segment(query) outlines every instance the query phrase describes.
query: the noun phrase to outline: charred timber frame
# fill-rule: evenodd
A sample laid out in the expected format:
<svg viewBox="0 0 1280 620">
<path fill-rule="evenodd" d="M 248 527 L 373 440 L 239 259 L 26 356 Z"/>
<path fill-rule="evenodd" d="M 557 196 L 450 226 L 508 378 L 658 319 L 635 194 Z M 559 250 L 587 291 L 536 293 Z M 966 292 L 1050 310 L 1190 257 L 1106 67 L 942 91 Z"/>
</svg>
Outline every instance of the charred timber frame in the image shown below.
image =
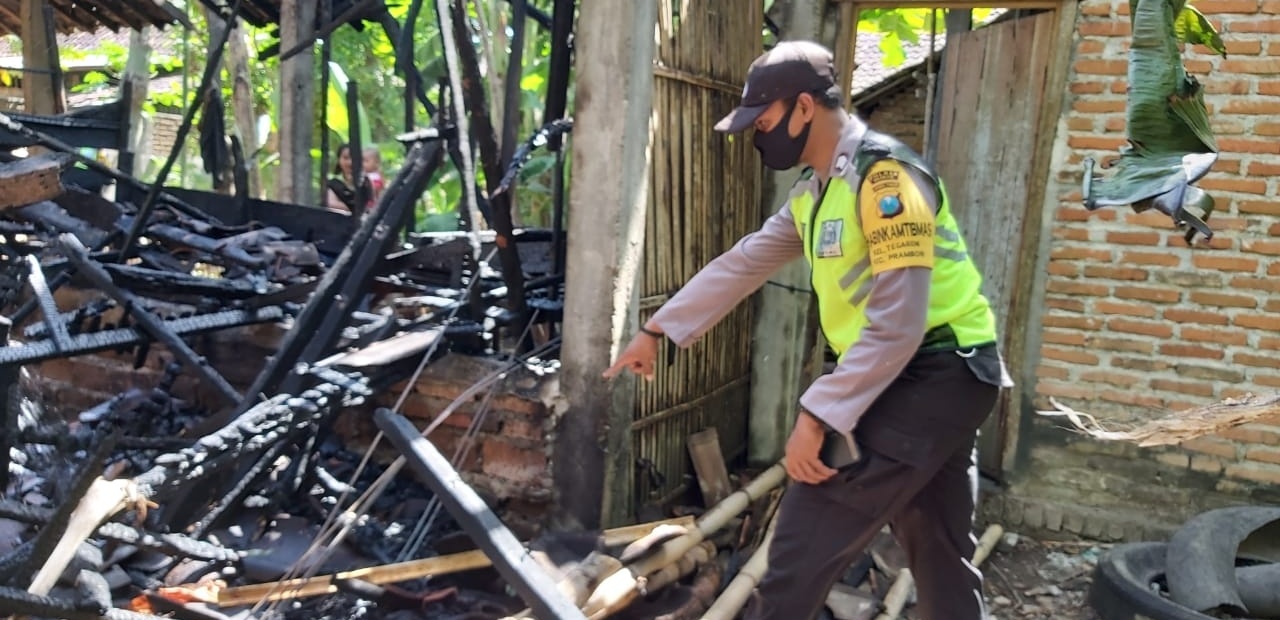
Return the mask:
<svg viewBox="0 0 1280 620">
<path fill-rule="evenodd" d="M 255 380 L 249 391 L 250 401 L 241 405 L 241 409 L 249 406 L 258 395 L 291 390 L 300 377 L 294 371 L 300 364 L 309 365 L 328 355 L 349 318 L 350 313 L 372 284 L 371 274 L 394 232 L 394 225 L 422 193 L 435 171 L 440 142 L 415 143 L 406 157 L 406 162 L 393 182 L 389 184 L 373 211 L 361 220 L 360 226 L 342 252 L 325 274 L 291 329 L 287 332 L 276 354 Z"/>
<path fill-rule="evenodd" d="M 555 618 L 563 620 L 586 619 L 583 613 L 559 591 L 556 584 L 519 541 L 471 487 L 467 485 L 445 457 L 405 417 L 380 407 L 375 413 L 375 420 L 379 428 L 405 457 L 408 465 L 437 496 L 470 537 L 492 561 L 494 566 L 506 581 L 536 613 L 538 618 Z"/>
<path fill-rule="evenodd" d="M 194 370 L 232 404 L 239 404 L 242 396 L 201 356 L 192 349 L 166 325 L 164 321 L 141 308 L 140 299 L 130 292 L 116 286 L 109 273 L 99 264 L 88 257 L 88 251 L 73 234 L 65 233 L 57 239 L 60 249 L 76 268 L 98 288 L 120 303 L 130 314 L 138 326 L 149 335 L 167 346 L 179 360 Z"/>
</svg>

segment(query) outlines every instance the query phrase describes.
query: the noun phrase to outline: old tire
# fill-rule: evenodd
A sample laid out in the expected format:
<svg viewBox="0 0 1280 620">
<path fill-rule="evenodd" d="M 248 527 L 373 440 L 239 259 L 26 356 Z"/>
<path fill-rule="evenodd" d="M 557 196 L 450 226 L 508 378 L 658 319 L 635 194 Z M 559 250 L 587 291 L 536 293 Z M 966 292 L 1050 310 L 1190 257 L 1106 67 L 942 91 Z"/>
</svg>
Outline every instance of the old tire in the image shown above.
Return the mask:
<svg viewBox="0 0 1280 620">
<path fill-rule="evenodd" d="M 1213 620 L 1211 617 L 1184 607 L 1162 596 L 1153 586 L 1163 581 L 1165 571 L 1166 543 L 1134 543 L 1116 546 L 1103 556 L 1094 571 L 1089 594 L 1089 604 L 1103 620 Z"/>
</svg>

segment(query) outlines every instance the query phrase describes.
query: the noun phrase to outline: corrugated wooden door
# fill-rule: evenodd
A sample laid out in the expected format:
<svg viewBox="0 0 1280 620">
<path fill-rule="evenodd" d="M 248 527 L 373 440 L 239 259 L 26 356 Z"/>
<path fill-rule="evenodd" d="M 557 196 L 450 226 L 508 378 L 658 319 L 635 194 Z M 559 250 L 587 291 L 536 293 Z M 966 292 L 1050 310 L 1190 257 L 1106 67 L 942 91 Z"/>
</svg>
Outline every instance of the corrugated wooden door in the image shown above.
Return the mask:
<svg viewBox="0 0 1280 620">
<path fill-rule="evenodd" d="M 1028 202 L 1031 184 L 1044 181 L 1033 177 L 1043 100 L 1056 31 L 1055 14 L 1047 12 L 987 26 L 974 31 L 948 35 L 937 95 L 940 99 L 936 165 L 948 189 L 952 209 L 967 240 L 968 248 L 984 275 L 984 292 L 993 304 L 1001 330 L 1002 350 L 1006 360 L 1020 361 L 1022 352 L 1009 350 L 1009 332 L 1025 325 L 1025 318 L 1011 311 L 1018 296 L 1027 294 L 1035 257 L 1019 256 L 1023 235 L 1040 232 L 1023 230 L 1028 210 L 1041 208 Z M 980 444 L 980 468 L 989 475 L 1000 478 L 1010 419 L 1018 401 L 1006 394 L 984 427 Z"/>
</svg>

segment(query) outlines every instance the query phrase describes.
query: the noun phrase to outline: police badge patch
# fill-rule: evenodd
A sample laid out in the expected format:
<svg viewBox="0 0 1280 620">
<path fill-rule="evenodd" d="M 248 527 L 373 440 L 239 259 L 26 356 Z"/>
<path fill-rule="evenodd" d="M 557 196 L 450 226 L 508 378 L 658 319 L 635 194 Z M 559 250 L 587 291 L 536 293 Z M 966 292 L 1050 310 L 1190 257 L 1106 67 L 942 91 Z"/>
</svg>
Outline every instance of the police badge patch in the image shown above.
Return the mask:
<svg viewBox="0 0 1280 620">
<path fill-rule="evenodd" d="M 878 202 L 878 207 L 881 214 L 884 218 L 892 218 L 902 213 L 904 209 L 904 207 L 898 194 L 889 194 L 881 197 Z"/>
<path fill-rule="evenodd" d="M 842 246 L 843 220 L 836 219 L 834 220 L 826 220 L 822 222 L 820 230 L 818 247 L 816 254 L 818 258 L 829 258 L 842 256 Z"/>
</svg>

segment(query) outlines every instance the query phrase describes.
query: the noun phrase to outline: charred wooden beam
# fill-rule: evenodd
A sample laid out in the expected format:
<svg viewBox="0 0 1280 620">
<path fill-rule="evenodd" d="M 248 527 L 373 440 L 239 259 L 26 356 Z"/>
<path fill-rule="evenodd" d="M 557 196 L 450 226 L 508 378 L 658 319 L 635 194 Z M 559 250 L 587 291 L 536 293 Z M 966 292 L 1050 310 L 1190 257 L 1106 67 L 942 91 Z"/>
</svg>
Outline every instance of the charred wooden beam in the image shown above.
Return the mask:
<svg viewBox="0 0 1280 620">
<path fill-rule="evenodd" d="M 342 252 L 325 273 L 306 306 L 299 314 L 292 329 L 287 332 L 276 354 L 256 378 L 248 393 L 254 395 L 293 390 L 278 389 L 298 364 L 308 365 L 329 354 L 352 310 L 371 285 L 370 273 L 377 264 L 388 239 L 395 234 L 393 223 L 400 221 L 400 215 L 418 199 L 435 170 L 440 145 L 438 141 L 415 143 L 407 155 L 405 164 L 395 179 L 389 184 L 373 211 L 361 220 L 360 225 Z"/>
<path fill-rule="evenodd" d="M 250 310 L 229 310 L 164 321 L 164 326 L 176 336 L 194 335 L 239 326 L 278 321 L 286 317 L 286 312 L 278 305 Z M 147 343 L 156 339 L 138 325 L 101 331 L 73 335 L 70 340 L 71 346 L 67 355 L 81 355 Z M 0 348 L 0 368 L 10 367 L 52 359 L 61 355 L 50 341 L 42 341 Z"/>
<path fill-rule="evenodd" d="M 352 213 L 357 216 L 362 216 L 367 210 L 371 195 L 371 187 L 364 183 L 363 155 L 364 149 L 360 135 L 360 124 L 359 83 L 355 80 L 348 80 L 347 84 L 346 99 L 349 135 L 348 139 L 349 149 L 349 156 L 352 162 L 351 171 L 355 197 Z"/>
<path fill-rule="evenodd" d="M 194 537 L 202 537 L 211 529 L 218 526 L 223 517 L 231 510 L 238 507 L 251 490 L 259 487 L 262 475 L 275 465 L 276 460 L 285 447 L 285 442 L 281 441 L 267 448 L 263 454 L 257 457 L 248 470 L 239 474 L 238 479 L 232 487 L 206 510 L 200 518 L 189 527 Z"/>
<path fill-rule="evenodd" d="M 34 143 L 71 156 L 76 162 L 84 165 L 91 170 L 98 172 L 118 181 L 144 191 L 152 189 L 151 185 L 117 169 L 106 165 L 93 158 L 81 154 L 77 148 L 50 135 L 27 127 L 8 114 L 0 113 L 0 127 L 10 132 L 32 140 Z M 165 203 L 188 215 L 208 219 L 210 218 L 184 201 L 165 191 L 160 191 L 158 195 Z"/>
<path fill-rule="evenodd" d="M 41 308 L 44 321 L 56 350 L 60 353 L 67 353 L 71 346 L 70 337 L 66 325 L 61 321 L 61 317 L 50 289 L 46 280 L 38 258 L 34 255 L 26 255 L 29 270 L 28 281 Z"/>
<path fill-rule="evenodd" d="M 177 295 L 210 297 L 221 300 L 246 299 L 260 294 L 255 285 L 243 279 L 217 279 L 164 270 L 112 263 L 103 265 L 115 282 L 132 291 L 154 298 L 165 298 Z"/>
<path fill-rule="evenodd" d="M 69 428 L 64 422 L 19 430 L 16 436 L 19 443 L 49 445 L 61 450 L 77 451 L 90 449 L 96 442 L 96 434 L 87 428 L 81 427 L 75 429 Z M 143 437 L 121 436 L 117 445 L 122 449 L 133 450 L 174 450 L 190 447 L 194 442 L 189 439 L 166 437 Z M 90 410 L 96 410 L 106 405 L 118 402 L 119 395 Z"/>
<path fill-rule="evenodd" d="M 33 595 L 21 590 L 0 586 L 0 606 L 5 612 L 23 616 L 57 618 L 68 620 L 167 620 L 162 617 L 134 612 L 117 608 L 102 610 L 87 608 L 79 602 L 72 602 L 53 597 Z"/>
<path fill-rule="evenodd" d="M 70 186 L 53 201 L 70 215 L 80 221 L 95 229 L 102 230 L 111 230 L 115 228 L 119 219 L 124 213 L 124 208 L 118 203 L 109 200 L 97 193 L 86 190 L 76 186 Z"/>
<path fill-rule="evenodd" d="M 63 157 L 57 157 L 50 155 L 39 155 L 21 159 L 12 163 L 0 163 L 0 186 L 5 190 L 0 195 L 0 210 L 21 206 L 57 197 L 63 190 L 60 175 Z"/>
<path fill-rule="evenodd" d="M 268 263 L 266 258 L 250 256 L 243 248 L 225 245 L 222 241 L 196 233 L 181 227 L 168 224 L 152 224 L 146 228 L 147 234 L 157 240 L 180 246 L 189 247 L 216 256 L 226 259 L 234 263 L 255 269 L 265 267 Z M 137 218 L 125 217 L 122 221 L 136 225 Z"/>
<path fill-rule="evenodd" d="M 215 561 L 237 561 L 240 556 L 236 551 L 182 534 L 174 533 L 156 534 L 118 522 L 108 522 L 99 526 L 95 534 L 102 539 L 187 557 Z M 28 505 L 12 500 L 0 499 L 0 517 L 31 524 L 42 525 L 49 523 L 53 519 L 54 511 L 48 508 Z"/>
<path fill-rule="evenodd" d="M 8 488 L 9 476 L 10 450 L 18 431 L 18 416 L 20 408 L 18 385 L 19 367 L 10 365 L 0 365 L 0 493 Z M 0 316 L 0 351 L 7 349 L 12 324 L 6 317 Z"/>
<path fill-rule="evenodd" d="M 142 21 L 136 14 L 132 13 L 127 10 L 123 10 L 108 2 L 99 2 L 96 6 L 100 18 L 107 16 L 111 19 L 129 29 L 142 30 L 147 24 Z"/>
<path fill-rule="evenodd" d="M 161 501 L 174 491 L 201 481 L 221 468 L 257 457 L 273 444 L 300 433 L 315 432 L 314 421 L 358 395 L 331 383 L 321 383 L 297 396 L 280 394 L 254 406 L 216 431 L 203 437 L 193 447 L 157 457 L 153 468 L 133 479 L 143 496 Z M 206 489 L 205 496 L 221 496 Z"/>
<path fill-rule="evenodd" d="M 111 228 L 99 228 L 82 219 L 71 214 L 58 204 L 47 201 L 42 201 L 9 211 L 9 215 L 19 220 L 29 222 L 57 233 L 73 233 L 84 244 L 91 247 L 103 247 L 109 240 Z"/>
<path fill-rule="evenodd" d="M 408 465 L 433 492 L 470 537 L 493 562 L 495 568 L 540 618 L 585 619 L 581 611 L 560 593 L 555 583 L 529 552 L 492 511 L 472 488 L 464 482 L 446 458 L 404 417 L 381 407 L 374 415 L 379 428 L 405 457 Z"/>
<path fill-rule="evenodd" d="M 524 275 L 513 229 L 511 213 L 511 193 L 497 192 L 504 170 L 502 157 L 504 149 L 499 146 L 491 121 L 478 59 L 474 45 L 456 45 L 458 63 L 454 66 L 461 72 L 460 81 L 464 87 L 461 93 L 467 110 L 471 112 L 470 122 L 475 124 L 470 134 L 476 140 L 490 198 L 491 224 L 497 236 L 497 244 L 503 279 L 511 293 L 507 299 L 507 307 L 516 317 L 514 333 L 523 333 L 528 321 L 528 311 L 523 286 Z M 472 35 L 462 2 L 451 2 L 451 26 L 456 36 L 446 39 L 446 47 L 457 40 L 471 41 Z M 525 351 L 532 341 L 526 337 L 520 346 Z M 442 13 L 438 22 L 444 25 L 445 19 Z M 453 50 L 445 49 L 447 59 Z M 438 5 L 443 5 L 446 0 L 436 0 Z M 449 29 L 441 27 L 442 34 Z M 515 148 L 513 138 L 511 149 Z"/>
<path fill-rule="evenodd" d="M 551 122 L 565 118 L 572 65 L 572 52 L 571 37 L 573 33 L 576 0 L 554 0 L 551 28 L 551 44 L 546 97 L 543 118 L 543 122 Z M 560 152 L 562 144 L 561 136 L 552 135 L 547 148 L 554 152 Z"/>
<path fill-rule="evenodd" d="M 140 305 L 140 300 L 135 295 L 116 286 L 108 272 L 99 264 L 89 259 L 87 249 L 71 234 L 62 234 L 57 241 L 63 252 L 72 262 L 80 273 L 87 277 L 98 288 L 124 306 L 140 328 L 169 348 L 179 360 L 194 370 L 232 404 L 239 404 L 241 396 L 205 359 L 193 350 L 161 320 L 148 312 L 136 310 Z"/>
</svg>

